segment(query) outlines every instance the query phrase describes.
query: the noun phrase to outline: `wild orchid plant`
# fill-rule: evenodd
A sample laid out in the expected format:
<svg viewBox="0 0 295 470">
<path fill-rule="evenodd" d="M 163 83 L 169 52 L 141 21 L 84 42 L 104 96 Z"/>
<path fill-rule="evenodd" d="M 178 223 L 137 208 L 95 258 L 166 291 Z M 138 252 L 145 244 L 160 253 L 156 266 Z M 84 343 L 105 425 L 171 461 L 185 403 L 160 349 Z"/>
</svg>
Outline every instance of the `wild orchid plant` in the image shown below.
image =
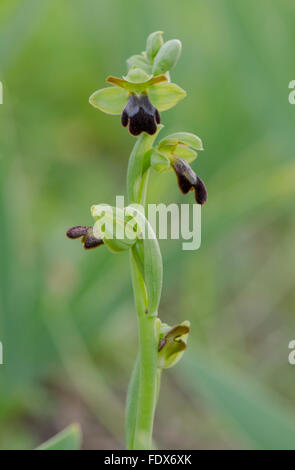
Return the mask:
<svg viewBox="0 0 295 470">
<path fill-rule="evenodd" d="M 165 137 L 155 145 L 155 140 L 162 128 L 160 112 L 170 109 L 186 96 L 186 91 L 170 81 L 170 71 L 176 64 L 181 53 L 181 44 L 179 40 L 171 40 L 163 42 L 163 32 L 154 32 L 148 37 L 145 51 L 138 55 L 134 55 L 127 60 L 128 74 L 120 78 L 110 76 L 105 80 L 112 85 L 94 92 L 90 98 L 91 105 L 108 114 L 121 115 L 121 122 L 124 127 L 129 127 L 129 131 L 132 136 L 138 136 L 129 160 L 127 176 L 127 189 L 129 205 L 124 208 L 107 206 L 103 204 L 92 206 L 91 211 L 95 221 L 93 226 L 76 226 L 71 228 L 66 232 L 70 239 L 82 238 L 85 249 L 93 248 L 103 244 L 114 253 L 129 250 L 133 287 L 138 320 L 139 338 L 139 350 L 128 389 L 126 411 L 126 449 L 151 449 L 153 424 L 162 370 L 173 366 L 181 357 L 185 349 L 190 328 L 189 321 L 170 327 L 158 318 L 158 312 L 162 287 L 162 259 L 157 239 L 153 230 L 145 215 L 146 195 L 149 177 L 151 170 L 161 173 L 171 169 L 175 171 L 180 189 L 184 194 L 194 190 L 196 203 L 203 205 L 206 201 L 207 195 L 205 185 L 188 164 L 196 158 L 198 150 L 203 150 L 202 142 L 196 135 L 181 131 Z"/>
</svg>

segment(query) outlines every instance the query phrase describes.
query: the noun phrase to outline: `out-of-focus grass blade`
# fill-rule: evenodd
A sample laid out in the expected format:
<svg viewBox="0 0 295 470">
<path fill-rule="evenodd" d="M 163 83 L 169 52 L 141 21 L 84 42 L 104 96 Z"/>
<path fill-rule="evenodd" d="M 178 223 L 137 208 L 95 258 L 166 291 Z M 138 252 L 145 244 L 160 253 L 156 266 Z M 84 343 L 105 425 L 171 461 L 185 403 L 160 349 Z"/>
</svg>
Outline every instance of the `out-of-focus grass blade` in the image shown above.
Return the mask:
<svg viewBox="0 0 295 470">
<path fill-rule="evenodd" d="M 61 310 L 54 313 L 53 307 L 50 309 L 49 300 L 45 301 L 42 309 L 46 323 L 66 371 L 71 379 L 74 386 L 85 402 L 89 407 L 98 417 L 100 421 L 111 434 L 119 440 L 124 434 L 124 416 L 122 406 L 114 392 L 109 387 L 100 371 L 96 367 L 79 332 L 68 311 L 67 306 L 60 301 Z M 66 330 L 67 334 L 63 334 Z"/>
<path fill-rule="evenodd" d="M 129 384 L 127 396 L 126 411 L 126 424 L 125 422 L 126 430 L 126 448 L 129 450 L 134 449 L 134 438 L 136 425 L 137 411 L 137 406 L 139 387 L 139 372 L 140 374 L 139 365 L 139 356 L 138 356 L 135 363 L 134 367 Z"/>
<path fill-rule="evenodd" d="M 38 447 L 37 450 L 79 450 L 81 446 L 81 430 L 79 424 L 72 424 L 62 431 Z"/>
<path fill-rule="evenodd" d="M 204 351 L 195 348 L 185 359 L 182 364 L 182 369 L 177 371 L 177 376 L 181 376 L 183 384 L 201 395 L 203 399 L 211 405 L 225 417 L 232 426 L 233 436 L 236 440 L 241 436 L 247 438 L 239 442 L 245 447 L 250 448 L 274 450 L 288 450 L 295 449 L 295 415 L 278 398 L 251 378 L 237 370 L 223 363 L 220 359 L 206 356 Z"/>
<path fill-rule="evenodd" d="M 48 0 L 41 2 L 37 0 L 30 0 L 25 3 L 20 3 L 19 7 L 12 17 L 10 21 L 8 21 L 4 28 L 1 29 L 1 33 L 0 56 L 2 73 L 22 52 L 28 41 L 35 32 L 36 27 L 38 27 L 50 4 Z"/>
</svg>

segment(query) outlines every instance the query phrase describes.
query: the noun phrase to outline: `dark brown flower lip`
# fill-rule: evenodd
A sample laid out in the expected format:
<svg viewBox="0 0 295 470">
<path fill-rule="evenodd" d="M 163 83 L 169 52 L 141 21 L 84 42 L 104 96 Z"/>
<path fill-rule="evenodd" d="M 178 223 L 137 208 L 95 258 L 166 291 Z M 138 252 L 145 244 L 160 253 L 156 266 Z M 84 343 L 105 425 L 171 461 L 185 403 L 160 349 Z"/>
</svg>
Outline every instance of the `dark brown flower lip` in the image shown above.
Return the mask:
<svg viewBox="0 0 295 470">
<path fill-rule="evenodd" d="M 198 177 L 197 178 L 197 182 L 195 186 L 195 199 L 198 204 L 203 205 L 207 200 L 208 195 L 206 187 L 202 179 Z"/>
<path fill-rule="evenodd" d="M 71 239 L 75 239 L 80 237 L 82 236 L 86 236 L 90 227 L 78 225 L 79 226 L 74 226 L 68 229 L 66 233 L 67 237 Z"/>
<path fill-rule="evenodd" d="M 72 239 L 76 239 L 82 237 L 82 245 L 83 243 L 85 249 L 90 249 L 95 248 L 103 244 L 103 240 L 98 238 L 94 237 L 93 232 L 93 230 L 91 226 L 84 226 L 78 225 L 80 226 L 74 226 L 67 230 L 66 234 L 68 238 Z"/>
<path fill-rule="evenodd" d="M 129 123 L 129 131 L 132 135 L 137 136 L 144 132 L 149 133 L 147 134 L 151 135 L 155 134 L 157 130 L 157 124 L 160 124 L 160 120 L 161 122 L 159 111 L 153 106 L 148 97 L 147 94 L 136 95 L 134 94 L 130 94 L 127 104 L 124 109 L 122 113 L 121 120 L 122 125 L 126 128 Z"/>
<path fill-rule="evenodd" d="M 203 205 L 207 200 L 207 192 L 206 187 L 203 181 L 196 174 L 185 160 L 178 157 L 175 157 L 171 164 L 176 174 L 178 181 L 179 187 L 183 194 L 187 194 L 189 192 L 194 190 L 195 194 L 195 199 L 198 204 Z"/>
</svg>

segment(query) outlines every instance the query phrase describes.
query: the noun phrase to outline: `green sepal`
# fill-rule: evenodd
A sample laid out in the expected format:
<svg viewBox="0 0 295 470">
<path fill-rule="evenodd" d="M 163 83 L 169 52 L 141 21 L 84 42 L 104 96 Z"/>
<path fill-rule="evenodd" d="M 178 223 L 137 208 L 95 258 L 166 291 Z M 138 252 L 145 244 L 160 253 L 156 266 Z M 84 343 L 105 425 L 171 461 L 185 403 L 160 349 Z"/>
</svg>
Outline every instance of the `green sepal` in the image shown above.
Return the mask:
<svg viewBox="0 0 295 470">
<path fill-rule="evenodd" d="M 164 111 L 169 109 L 176 105 L 180 101 L 186 96 L 186 92 L 182 88 L 177 85 L 173 83 L 168 82 L 166 83 L 161 83 L 154 85 L 150 86 L 147 91 L 151 102 L 159 111 Z"/>
<path fill-rule="evenodd" d="M 159 149 L 163 146 L 170 145 L 175 145 L 175 143 L 185 144 L 186 145 L 196 150 L 204 150 L 202 141 L 199 137 L 194 134 L 186 132 L 178 132 L 167 136 L 167 137 L 163 138 L 159 143 Z"/>
<path fill-rule="evenodd" d="M 158 152 L 164 155 L 170 159 L 176 156 L 185 160 L 189 163 L 190 163 L 195 160 L 197 156 L 197 152 L 196 152 L 188 146 L 181 144 L 177 143 L 179 144 L 169 146 L 169 145 L 162 146 L 158 146 Z"/>
<path fill-rule="evenodd" d="M 158 151 L 163 154 L 170 158 L 178 157 L 183 159 L 190 163 L 197 157 L 197 152 L 194 150 L 203 150 L 203 145 L 201 139 L 195 135 L 191 133 L 183 132 L 180 132 L 169 135 L 161 140 L 158 145 Z"/>
<path fill-rule="evenodd" d="M 121 114 L 127 102 L 128 96 L 128 92 L 124 89 L 116 87 L 108 87 L 96 91 L 90 96 L 89 101 L 91 105 L 108 114 L 116 115 L 117 114 Z"/>
<path fill-rule="evenodd" d="M 194 150 L 187 146 L 182 144 L 178 144 L 175 150 L 175 155 L 185 160 L 189 163 L 190 163 L 195 160 L 197 156 L 197 152 L 194 151 Z"/>
<path fill-rule="evenodd" d="M 169 159 L 165 154 L 161 153 L 156 149 L 151 150 L 150 161 L 150 166 L 156 171 L 160 173 L 168 170 L 171 168 Z"/>
</svg>

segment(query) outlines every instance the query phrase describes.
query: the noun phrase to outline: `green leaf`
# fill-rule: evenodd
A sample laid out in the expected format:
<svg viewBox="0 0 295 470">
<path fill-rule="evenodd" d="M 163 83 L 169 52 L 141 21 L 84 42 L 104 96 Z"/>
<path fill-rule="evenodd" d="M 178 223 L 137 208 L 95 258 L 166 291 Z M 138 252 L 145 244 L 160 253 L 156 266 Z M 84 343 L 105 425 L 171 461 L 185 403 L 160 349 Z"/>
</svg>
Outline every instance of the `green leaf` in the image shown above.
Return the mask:
<svg viewBox="0 0 295 470">
<path fill-rule="evenodd" d="M 175 40 L 170 40 L 163 44 L 156 56 L 154 60 L 153 70 L 153 74 L 156 75 L 160 74 L 165 73 L 171 69 L 175 66 L 180 56 L 182 47 L 180 40 L 173 39 Z"/>
<path fill-rule="evenodd" d="M 128 91 L 118 87 L 113 86 L 111 87 L 104 88 L 95 92 L 90 96 L 89 101 L 91 105 L 108 114 L 116 115 L 117 114 L 121 114 L 127 102 L 128 96 Z"/>
<path fill-rule="evenodd" d="M 160 111 L 164 111 L 169 109 L 176 105 L 176 104 L 186 96 L 186 92 L 182 88 L 175 84 L 167 82 L 168 83 L 162 83 L 151 86 L 148 91 L 149 97 L 153 105 Z"/>
<path fill-rule="evenodd" d="M 295 416 L 290 413 L 290 409 L 275 395 L 270 393 L 267 389 L 242 372 L 222 362 L 218 357 L 210 356 L 208 352 L 196 347 L 186 358 L 177 374 L 182 384 L 195 390 L 214 410 L 218 410 L 227 422 L 232 425 L 231 430 L 236 439 L 240 436 L 244 446 L 261 449 L 276 450 L 282 450 L 295 449 Z M 246 438 L 243 443 L 242 435 Z"/>
<path fill-rule="evenodd" d="M 157 31 L 150 34 L 147 39 L 146 48 L 146 52 L 148 59 L 152 62 L 154 58 L 163 44 L 163 32 L 161 31 Z"/>
<path fill-rule="evenodd" d="M 165 145 L 170 145 L 171 142 L 175 142 L 175 140 L 188 146 L 196 150 L 203 150 L 203 146 L 202 141 L 199 137 L 194 134 L 186 132 L 178 132 L 173 134 L 169 135 L 160 141 L 159 146 L 160 147 L 164 146 Z"/>
<path fill-rule="evenodd" d="M 81 446 L 81 430 L 79 425 L 74 423 L 44 443 L 39 446 L 36 450 L 79 450 Z"/>
<path fill-rule="evenodd" d="M 133 256 L 136 260 L 139 270 L 143 275 L 144 282 L 146 287 L 148 303 L 148 315 L 153 316 L 157 315 L 162 290 L 163 268 L 162 258 L 158 241 L 150 224 L 146 218 L 136 206 L 135 204 L 125 209 L 129 211 L 130 215 L 133 215 L 137 221 L 142 233 L 144 234 L 143 239 L 136 242 L 136 248 L 132 247 Z"/>
</svg>

